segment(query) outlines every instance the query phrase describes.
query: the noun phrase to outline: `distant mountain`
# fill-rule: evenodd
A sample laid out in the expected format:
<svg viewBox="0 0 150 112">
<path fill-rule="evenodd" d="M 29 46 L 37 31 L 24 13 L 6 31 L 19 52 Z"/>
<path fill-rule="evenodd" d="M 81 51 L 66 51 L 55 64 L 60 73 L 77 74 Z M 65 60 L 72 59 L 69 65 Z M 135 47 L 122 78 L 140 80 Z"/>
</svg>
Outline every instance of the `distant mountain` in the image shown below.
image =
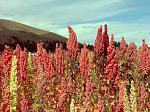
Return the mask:
<svg viewBox="0 0 150 112">
<path fill-rule="evenodd" d="M 17 40 L 22 41 L 26 41 L 28 40 L 32 41 L 37 42 L 41 40 L 55 41 L 59 41 L 64 42 L 68 39 L 67 38 L 52 32 L 47 31 L 32 27 L 33 26 L 30 26 L 16 22 L 8 20 L 0 19 L 0 39 L 1 43 L 2 43 L 6 42 L 11 41 L 11 42 Z"/>
</svg>

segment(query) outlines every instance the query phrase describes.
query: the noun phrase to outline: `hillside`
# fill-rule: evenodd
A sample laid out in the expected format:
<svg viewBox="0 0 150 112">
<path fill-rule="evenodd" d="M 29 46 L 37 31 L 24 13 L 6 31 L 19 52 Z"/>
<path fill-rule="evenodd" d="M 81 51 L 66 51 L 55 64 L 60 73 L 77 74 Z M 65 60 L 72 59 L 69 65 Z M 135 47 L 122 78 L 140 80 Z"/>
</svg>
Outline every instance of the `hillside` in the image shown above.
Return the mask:
<svg viewBox="0 0 150 112">
<path fill-rule="evenodd" d="M 24 41 L 29 40 L 37 42 L 37 41 L 42 40 L 49 40 L 51 41 L 56 40 L 64 42 L 68 39 L 64 37 L 55 33 L 51 32 L 50 32 L 36 28 L 23 24 L 16 22 L 8 20 L 0 19 L 0 39 L 1 43 L 9 41 L 14 41 L 15 38 L 16 40 L 16 38 L 20 40 L 20 41 Z"/>
</svg>

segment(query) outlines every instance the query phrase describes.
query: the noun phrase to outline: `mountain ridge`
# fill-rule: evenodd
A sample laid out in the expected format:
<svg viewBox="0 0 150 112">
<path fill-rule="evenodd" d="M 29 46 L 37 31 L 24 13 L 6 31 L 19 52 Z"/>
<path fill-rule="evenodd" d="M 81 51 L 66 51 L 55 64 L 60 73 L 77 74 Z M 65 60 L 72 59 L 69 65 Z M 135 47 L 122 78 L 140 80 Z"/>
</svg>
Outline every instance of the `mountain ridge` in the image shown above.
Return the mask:
<svg viewBox="0 0 150 112">
<path fill-rule="evenodd" d="M 58 40 L 57 41 L 65 42 L 67 39 L 67 38 L 58 34 L 44 30 L 37 28 L 24 24 L 10 20 L 0 19 L 0 41 L 5 42 L 6 42 L 11 39 L 13 38 L 11 37 L 17 37 L 20 41 L 25 40 L 31 40 L 36 42 L 40 40 L 54 41 Z"/>
</svg>

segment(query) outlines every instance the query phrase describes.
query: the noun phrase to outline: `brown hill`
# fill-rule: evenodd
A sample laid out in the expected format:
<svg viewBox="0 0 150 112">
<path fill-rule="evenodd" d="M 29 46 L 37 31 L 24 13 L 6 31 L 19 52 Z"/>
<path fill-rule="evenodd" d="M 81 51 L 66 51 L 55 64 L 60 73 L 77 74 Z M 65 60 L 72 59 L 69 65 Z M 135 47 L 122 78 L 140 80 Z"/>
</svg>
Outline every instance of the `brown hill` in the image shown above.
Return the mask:
<svg viewBox="0 0 150 112">
<path fill-rule="evenodd" d="M 68 39 L 64 37 L 55 33 L 51 32 L 50 32 L 36 28 L 26 25 L 16 22 L 8 20 L 0 19 L 0 39 L 1 43 L 9 41 L 14 41 L 15 39 L 19 39 L 21 41 L 31 40 L 32 42 L 32 40 L 36 42 L 40 40 L 47 40 L 54 41 L 52 40 L 64 42 Z"/>
</svg>

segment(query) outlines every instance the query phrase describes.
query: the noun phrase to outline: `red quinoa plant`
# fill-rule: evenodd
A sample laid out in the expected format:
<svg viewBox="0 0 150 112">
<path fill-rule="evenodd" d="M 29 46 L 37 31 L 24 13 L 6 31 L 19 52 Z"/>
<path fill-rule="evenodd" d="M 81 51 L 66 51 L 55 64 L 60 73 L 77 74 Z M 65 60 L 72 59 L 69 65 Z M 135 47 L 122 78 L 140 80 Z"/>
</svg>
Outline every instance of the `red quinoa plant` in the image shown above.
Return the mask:
<svg viewBox="0 0 150 112">
<path fill-rule="evenodd" d="M 67 43 L 67 47 L 66 45 L 67 48 L 69 57 L 72 59 L 76 58 L 78 53 L 79 47 L 78 49 L 78 44 L 76 34 L 70 26 L 68 27 L 69 33 L 69 37 L 66 43 Z"/>
<path fill-rule="evenodd" d="M 11 63 L 12 57 L 12 53 L 9 46 L 7 45 L 5 45 L 5 48 L 3 53 L 2 54 L 2 65 L 3 73 L 2 82 L 3 86 L 2 84 L 3 89 L 2 93 L 3 99 L 1 105 L 1 109 L 2 107 L 3 112 L 5 112 L 9 111 L 10 107 L 10 92 L 9 85 L 10 77 Z"/>
<path fill-rule="evenodd" d="M 104 77 L 104 60 L 105 62 L 104 57 L 104 37 L 106 38 L 106 37 L 105 35 L 103 38 L 102 31 L 102 26 L 99 26 L 97 33 L 96 39 L 94 45 L 94 53 L 95 61 L 97 69 L 97 71 L 100 79 L 101 78 L 102 78 L 103 75 Z"/>
</svg>

